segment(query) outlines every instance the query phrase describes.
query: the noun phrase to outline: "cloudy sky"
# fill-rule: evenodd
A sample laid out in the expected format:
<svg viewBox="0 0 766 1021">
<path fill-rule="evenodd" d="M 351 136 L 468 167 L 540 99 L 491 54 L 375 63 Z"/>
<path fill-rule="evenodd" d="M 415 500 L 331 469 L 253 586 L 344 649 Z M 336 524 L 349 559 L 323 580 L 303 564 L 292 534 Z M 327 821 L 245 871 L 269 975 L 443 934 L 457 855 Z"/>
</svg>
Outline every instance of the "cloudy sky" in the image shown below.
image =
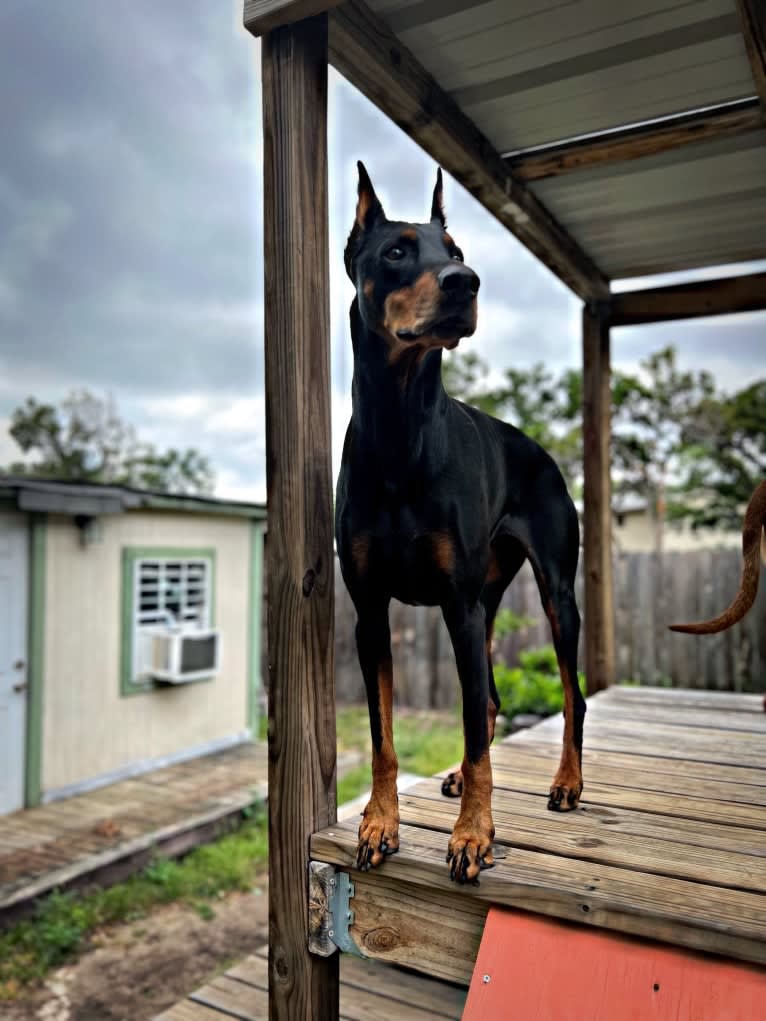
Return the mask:
<svg viewBox="0 0 766 1021">
<path fill-rule="evenodd" d="M 194 445 L 210 457 L 217 471 L 219 496 L 264 499 L 260 81 L 258 44 L 241 29 L 241 0 L 133 0 L 116 5 L 93 0 L 51 4 L 42 0 L 1 0 L 0 25 L 0 466 L 18 455 L 6 429 L 11 412 L 28 394 L 56 403 L 76 386 L 111 395 L 142 437 L 163 447 Z M 579 301 L 449 177 L 445 196 L 451 231 L 482 278 L 479 331 L 467 344 L 497 369 L 543 361 L 554 370 L 580 364 Z M 355 159 L 365 161 L 388 214 L 403 219 L 426 219 L 436 166 L 413 143 L 331 70 L 330 93 L 330 196 L 332 291 L 334 447 L 338 452 L 349 409 L 351 355 L 346 326 L 351 291 L 342 269 L 342 248 L 355 209 Z M 707 367 L 726 390 L 766 376 L 766 316 L 760 314 L 614 331 L 614 363 L 631 369 L 651 351 L 674 342 L 684 365 Z"/>
</svg>

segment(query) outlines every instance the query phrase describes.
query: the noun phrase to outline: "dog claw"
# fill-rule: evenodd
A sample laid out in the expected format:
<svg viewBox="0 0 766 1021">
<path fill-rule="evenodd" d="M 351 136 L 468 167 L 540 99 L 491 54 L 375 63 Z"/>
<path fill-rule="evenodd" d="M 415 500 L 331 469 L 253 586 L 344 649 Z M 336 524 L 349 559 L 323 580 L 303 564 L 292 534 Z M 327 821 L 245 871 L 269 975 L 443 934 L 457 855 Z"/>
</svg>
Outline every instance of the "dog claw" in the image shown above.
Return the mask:
<svg viewBox="0 0 766 1021">
<path fill-rule="evenodd" d="M 487 846 L 482 843 L 468 844 L 455 850 L 449 849 L 446 856 L 446 861 L 449 866 L 449 874 L 452 881 L 462 884 L 479 885 L 479 873 L 494 866 L 492 855 L 491 844 L 482 854 L 479 850 L 480 846 Z"/>
<path fill-rule="evenodd" d="M 570 786 L 566 784 L 555 784 L 551 789 L 547 806 L 550 811 L 564 812 L 573 810 L 577 808 L 582 790 L 582 784 L 581 782 L 576 785 Z"/>
<path fill-rule="evenodd" d="M 359 841 L 357 846 L 356 867 L 360 870 L 366 872 L 381 865 L 386 857 L 395 853 L 398 849 L 398 819 L 384 818 L 380 819 L 365 813 L 359 829 Z"/>
<path fill-rule="evenodd" d="M 451 772 L 442 782 L 441 787 L 441 794 L 446 797 L 461 797 L 463 789 L 463 781 L 460 773 Z"/>
</svg>

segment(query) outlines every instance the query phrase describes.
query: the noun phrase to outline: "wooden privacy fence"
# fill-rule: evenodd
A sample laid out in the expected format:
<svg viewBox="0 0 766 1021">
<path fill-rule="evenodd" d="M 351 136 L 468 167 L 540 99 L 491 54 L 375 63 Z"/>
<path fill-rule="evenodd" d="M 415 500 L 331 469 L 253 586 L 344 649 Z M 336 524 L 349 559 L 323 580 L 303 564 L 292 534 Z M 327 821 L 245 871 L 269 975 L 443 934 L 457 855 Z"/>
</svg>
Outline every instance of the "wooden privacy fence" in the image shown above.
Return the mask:
<svg viewBox="0 0 766 1021">
<path fill-rule="evenodd" d="M 666 624 L 713 617 L 731 601 L 739 582 L 742 560 L 738 549 L 717 549 L 705 551 L 665 553 L 660 561 L 651 553 L 620 553 L 613 561 L 617 679 L 683 687 L 745 691 L 766 691 L 766 578 L 762 578 L 755 606 L 742 623 L 718 635 L 699 637 L 670 633 Z M 457 702 L 459 686 L 449 639 L 438 608 L 406 606 L 392 601 L 390 619 L 396 673 L 395 690 L 398 703 L 415 708 L 449 708 Z M 535 622 L 495 643 L 495 656 L 515 666 L 520 651 L 550 643 L 550 634 L 531 569 L 526 563 L 506 594 L 503 605 Z M 336 689 L 338 702 L 364 701 L 364 695 L 354 641 L 355 612 L 336 563 Z M 581 562 L 576 588 L 578 604 L 583 612 L 583 582 Z M 580 668 L 584 669 L 584 641 L 580 642 Z"/>
</svg>

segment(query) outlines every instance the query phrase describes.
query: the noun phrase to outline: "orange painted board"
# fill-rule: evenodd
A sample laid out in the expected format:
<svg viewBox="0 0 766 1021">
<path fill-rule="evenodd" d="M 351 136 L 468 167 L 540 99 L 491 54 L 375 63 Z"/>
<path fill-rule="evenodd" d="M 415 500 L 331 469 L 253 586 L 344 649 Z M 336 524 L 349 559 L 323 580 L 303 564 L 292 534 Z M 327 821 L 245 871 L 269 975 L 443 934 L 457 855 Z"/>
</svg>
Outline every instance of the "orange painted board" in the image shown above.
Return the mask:
<svg viewBox="0 0 766 1021">
<path fill-rule="evenodd" d="M 493 907 L 488 914 L 462 1021 L 692 1021 L 752 1021 L 766 1016 L 766 971 L 732 960 L 687 951 L 665 944 L 636 939 L 521 912 Z"/>
</svg>

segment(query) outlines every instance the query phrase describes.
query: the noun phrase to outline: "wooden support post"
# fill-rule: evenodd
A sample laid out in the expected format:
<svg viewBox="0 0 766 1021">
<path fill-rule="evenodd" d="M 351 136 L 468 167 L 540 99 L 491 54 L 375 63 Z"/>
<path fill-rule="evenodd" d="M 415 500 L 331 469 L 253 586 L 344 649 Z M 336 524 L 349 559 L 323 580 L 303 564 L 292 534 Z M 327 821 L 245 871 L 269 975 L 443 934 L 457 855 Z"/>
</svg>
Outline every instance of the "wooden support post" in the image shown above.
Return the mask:
<svg viewBox="0 0 766 1021">
<path fill-rule="evenodd" d="M 308 952 L 308 857 L 310 834 L 336 821 L 336 761 L 333 644 L 334 593 L 331 452 L 328 227 L 327 194 L 327 19 L 325 14 L 271 31 L 263 40 L 265 344 L 267 483 L 269 522 L 268 554 L 269 732 L 269 1000 L 271 1021 L 335 1021 L 338 1017 L 338 959 L 315 957 Z"/>
<path fill-rule="evenodd" d="M 614 627 L 611 551 L 610 415 L 611 409 L 609 307 L 607 302 L 586 304 L 583 309 L 583 424 L 584 472 L 585 650 L 587 693 L 591 694 L 609 686 L 615 679 Z"/>
</svg>

